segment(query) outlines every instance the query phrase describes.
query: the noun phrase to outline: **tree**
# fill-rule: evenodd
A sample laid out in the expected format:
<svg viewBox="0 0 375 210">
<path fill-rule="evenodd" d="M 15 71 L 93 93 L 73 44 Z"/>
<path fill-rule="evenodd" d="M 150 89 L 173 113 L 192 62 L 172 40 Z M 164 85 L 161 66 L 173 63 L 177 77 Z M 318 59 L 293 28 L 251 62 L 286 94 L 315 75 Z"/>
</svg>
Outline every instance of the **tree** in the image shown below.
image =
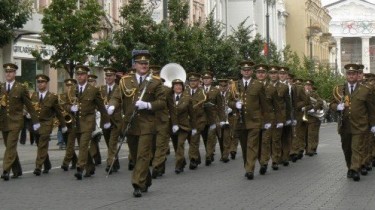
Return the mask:
<svg viewBox="0 0 375 210">
<path fill-rule="evenodd" d="M 1 0 L 0 3 L 0 48 L 9 43 L 14 36 L 14 29 L 18 29 L 23 27 L 23 26 L 31 16 L 32 8 L 31 9 L 32 1 L 30 0 Z"/>
<path fill-rule="evenodd" d="M 43 32 L 41 36 L 42 43 L 54 46 L 56 50 L 55 54 L 51 56 L 50 62 L 52 67 L 59 68 L 63 67 L 67 71 L 72 79 L 74 68 L 77 63 L 84 63 L 90 54 L 92 56 L 94 44 L 92 41 L 92 35 L 100 30 L 101 24 L 100 25 L 101 17 L 105 14 L 96 0 L 86 0 L 78 7 L 77 0 L 53 0 L 49 7 L 44 10 L 44 16 L 42 20 L 43 28 Z"/>
</svg>

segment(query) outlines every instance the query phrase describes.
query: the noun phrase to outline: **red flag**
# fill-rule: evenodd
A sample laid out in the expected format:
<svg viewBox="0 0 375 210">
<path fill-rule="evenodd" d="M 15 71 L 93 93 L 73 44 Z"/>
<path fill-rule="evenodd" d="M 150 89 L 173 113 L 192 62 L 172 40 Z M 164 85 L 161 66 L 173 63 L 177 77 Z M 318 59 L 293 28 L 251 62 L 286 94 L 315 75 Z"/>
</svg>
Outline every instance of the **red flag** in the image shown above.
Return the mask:
<svg viewBox="0 0 375 210">
<path fill-rule="evenodd" d="M 264 43 L 263 50 L 263 55 L 266 55 L 264 56 L 268 55 L 268 47 L 267 43 Z"/>
</svg>

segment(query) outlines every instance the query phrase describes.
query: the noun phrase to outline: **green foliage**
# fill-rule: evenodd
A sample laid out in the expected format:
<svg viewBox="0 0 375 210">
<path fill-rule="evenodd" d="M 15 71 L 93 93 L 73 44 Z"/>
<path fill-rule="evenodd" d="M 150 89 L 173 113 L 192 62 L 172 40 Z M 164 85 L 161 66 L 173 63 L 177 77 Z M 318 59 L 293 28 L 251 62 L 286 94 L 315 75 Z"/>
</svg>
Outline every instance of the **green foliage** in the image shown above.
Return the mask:
<svg viewBox="0 0 375 210">
<path fill-rule="evenodd" d="M 31 12 L 32 12 L 31 8 L 32 0 L 1 0 L 0 3 L 0 48 L 9 43 L 14 36 L 14 29 L 18 29 L 23 27 L 23 26 L 31 16 Z"/>
<path fill-rule="evenodd" d="M 43 32 L 41 38 L 44 44 L 46 44 L 54 46 L 56 50 L 55 54 L 51 56 L 50 62 L 52 67 L 64 67 L 71 77 L 73 77 L 73 71 L 75 63 L 84 63 L 89 55 L 92 55 L 93 51 L 92 35 L 96 32 L 100 30 L 100 24 L 101 18 L 104 14 L 100 6 L 96 0 L 87 0 L 80 4 L 80 8 L 78 9 L 76 0 L 54 0 L 49 6 L 48 8 L 44 9 L 44 16 L 42 20 L 43 26 Z"/>
</svg>

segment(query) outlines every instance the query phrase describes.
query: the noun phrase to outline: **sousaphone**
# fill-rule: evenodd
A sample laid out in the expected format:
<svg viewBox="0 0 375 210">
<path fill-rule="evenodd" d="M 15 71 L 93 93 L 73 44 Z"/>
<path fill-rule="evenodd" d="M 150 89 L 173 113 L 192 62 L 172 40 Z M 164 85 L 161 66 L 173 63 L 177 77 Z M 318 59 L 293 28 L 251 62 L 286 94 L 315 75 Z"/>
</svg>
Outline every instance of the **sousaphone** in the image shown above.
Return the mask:
<svg viewBox="0 0 375 210">
<path fill-rule="evenodd" d="M 168 87 L 172 87 L 172 81 L 175 79 L 179 79 L 183 81 L 184 83 L 186 80 L 186 73 L 183 67 L 180 65 L 176 63 L 169 63 L 162 68 L 160 72 L 160 77 L 164 79 L 165 79 L 164 85 Z"/>
</svg>

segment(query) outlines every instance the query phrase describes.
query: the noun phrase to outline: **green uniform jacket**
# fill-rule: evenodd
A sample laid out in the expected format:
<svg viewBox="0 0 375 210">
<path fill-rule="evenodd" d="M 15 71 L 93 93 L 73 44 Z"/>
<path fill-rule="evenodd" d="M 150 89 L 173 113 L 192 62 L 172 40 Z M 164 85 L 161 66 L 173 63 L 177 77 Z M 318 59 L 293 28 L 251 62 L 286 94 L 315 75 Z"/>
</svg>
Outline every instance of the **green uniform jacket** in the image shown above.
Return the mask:
<svg viewBox="0 0 375 210">
<path fill-rule="evenodd" d="M 220 93 L 219 89 L 211 85 L 210 90 L 206 93 L 205 93 L 207 97 L 205 105 L 205 109 L 207 114 L 207 124 L 212 125 L 212 124 L 216 124 L 218 120 L 218 106 L 220 106 L 221 100 L 220 102 L 221 96 L 220 98 Z"/>
<path fill-rule="evenodd" d="M 252 79 L 246 91 L 245 90 L 243 84 L 243 80 L 236 81 L 235 86 L 239 93 L 243 103 L 241 113 L 242 113 L 243 123 L 238 123 L 236 129 L 261 129 L 263 126 L 264 118 L 263 120 L 264 114 L 264 107 L 266 106 L 265 95 L 264 84 L 254 79 Z M 230 102 L 230 106 L 234 111 L 236 108 L 236 101 Z"/>
<path fill-rule="evenodd" d="M 375 102 L 374 95 L 370 88 L 364 85 L 357 83 L 357 87 L 352 94 L 349 94 L 348 84 L 338 86 L 340 94 L 343 93 L 348 100 L 348 107 L 345 107 L 343 114 L 342 126 L 338 129 L 340 133 L 357 134 L 361 134 L 369 132 L 370 127 L 375 126 Z M 337 106 L 339 102 L 335 101 L 331 101 L 330 107 L 333 111 L 337 111 Z M 343 92 L 343 87 L 345 89 Z"/>
<path fill-rule="evenodd" d="M 121 128 L 122 118 L 122 114 L 121 109 L 122 108 L 119 107 L 115 108 L 114 113 L 110 116 L 111 126 L 115 126 L 117 128 Z M 117 88 L 118 90 L 118 86 L 116 83 L 113 87 L 113 88 L 110 95 L 108 95 L 108 86 L 106 85 L 99 87 L 100 94 L 104 102 L 109 103 L 110 100 L 114 93 Z M 101 115 L 100 127 L 104 129 L 104 121 L 102 116 Z M 106 103 L 105 105 L 107 105 Z"/>
<path fill-rule="evenodd" d="M 311 103 L 310 105 L 310 100 L 308 96 L 306 94 L 303 86 L 297 85 L 292 85 L 292 100 L 294 112 L 294 120 L 302 120 L 302 117 L 304 113 L 302 110 L 302 109 L 304 106 L 306 110 L 310 110 L 312 107 Z"/>
<path fill-rule="evenodd" d="M 316 92 L 309 92 L 305 94 L 309 97 L 310 102 L 312 106 L 315 111 L 323 109 L 323 101 L 320 97 Z M 317 117 L 313 116 L 309 114 L 307 114 L 308 123 L 318 122 L 321 120 Z M 310 97 L 317 100 L 313 103 L 310 99 Z"/>
<path fill-rule="evenodd" d="M 1 106 L 0 117 L 0 122 L 1 130 L 4 131 L 17 130 L 21 130 L 24 126 L 24 118 L 23 111 L 26 106 L 26 110 L 31 116 L 32 121 L 34 124 L 39 122 L 38 118 L 30 99 L 29 93 L 26 87 L 20 83 L 15 81 L 12 88 L 8 95 L 5 88 L 5 82 L 1 87 L 1 96 L 7 98 L 5 106 Z"/>
<path fill-rule="evenodd" d="M 265 82 L 266 83 L 260 82 L 264 84 L 265 93 L 266 101 L 265 99 L 266 105 L 263 110 L 264 114 L 264 124 L 267 123 L 274 123 L 275 121 L 275 113 L 279 113 L 279 111 L 277 101 L 277 93 L 276 89 L 269 81 Z"/>
<path fill-rule="evenodd" d="M 282 83 L 278 81 L 274 84 L 277 92 L 276 98 L 277 108 L 278 109 L 275 116 L 276 123 L 285 123 L 287 119 L 287 116 L 290 116 L 290 104 L 289 89 L 288 85 Z"/>
<path fill-rule="evenodd" d="M 39 99 L 40 97 L 38 92 L 34 92 L 31 97 L 31 100 L 33 104 L 37 104 L 40 109 L 36 111 L 39 121 L 41 125 L 40 129 L 38 131 L 39 134 L 48 134 L 52 133 L 52 131 L 54 124 L 54 117 L 57 117 L 62 127 L 65 127 L 66 125 L 64 118 L 62 114 L 62 107 L 59 105 L 58 100 L 58 96 L 55 94 L 48 91 L 45 95 L 45 96 L 42 102 L 40 104 Z"/>
<path fill-rule="evenodd" d="M 99 89 L 87 83 L 86 86 L 81 96 L 78 95 L 78 105 L 79 109 L 78 113 L 79 125 L 79 130 L 76 132 L 91 132 L 95 130 L 96 126 L 96 109 L 101 113 L 101 118 L 104 124 L 110 121 L 102 98 L 100 94 Z M 76 87 L 71 89 L 69 93 L 71 99 L 72 95 L 74 98 L 78 92 L 77 90 L 78 84 Z M 72 104 L 68 103 L 70 104 L 66 104 L 66 109 L 71 111 Z M 76 115 L 72 112 L 72 116 Z"/>
<path fill-rule="evenodd" d="M 193 109 L 194 111 L 192 115 L 193 120 L 191 125 L 192 129 L 197 129 L 197 131 L 203 131 L 204 128 L 207 123 L 207 115 L 204 108 L 204 105 L 207 97 L 204 92 L 203 89 L 199 88 L 197 88 L 195 93 L 191 96 L 191 100 L 193 105 Z M 186 88 L 185 93 L 190 95 L 191 94 L 191 90 L 190 88 Z"/>
<path fill-rule="evenodd" d="M 219 120 L 220 122 L 224 122 L 228 120 L 229 114 L 227 116 L 226 112 L 226 108 L 229 107 L 229 102 L 234 100 L 234 99 L 230 91 L 226 91 L 225 95 L 223 98 L 221 91 L 219 95 L 221 97 L 220 101 L 222 102 L 218 105 L 218 112 Z M 233 114 L 233 111 L 232 112 Z"/>
<path fill-rule="evenodd" d="M 150 81 L 144 81 L 139 87 L 135 74 L 122 77 L 119 84 L 119 88 L 116 89 L 109 103 L 109 105 L 115 106 L 115 108 L 122 107 L 124 115 L 125 126 L 127 126 L 133 113 L 135 109 L 135 104 L 140 98 L 142 92 L 148 82 L 149 84 L 143 97 L 141 101 L 149 102 L 151 105 L 151 110 L 139 110 L 129 129 L 128 134 L 135 135 L 140 135 L 153 134 L 156 132 L 155 121 L 155 112 L 162 109 L 166 106 L 166 97 L 163 90 L 162 85 L 160 78 L 153 76 Z"/>
<path fill-rule="evenodd" d="M 174 93 L 172 93 L 167 96 L 167 105 L 169 112 L 171 121 L 171 125 L 178 125 L 180 129 L 184 130 L 185 131 L 189 131 L 191 130 L 191 126 L 193 119 L 192 120 L 193 114 L 193 107 L 191 99 L 189 94 L 183 93 L 182 93 L 180 98 L 176 105 L 175 97 Z"/>
</svg>

